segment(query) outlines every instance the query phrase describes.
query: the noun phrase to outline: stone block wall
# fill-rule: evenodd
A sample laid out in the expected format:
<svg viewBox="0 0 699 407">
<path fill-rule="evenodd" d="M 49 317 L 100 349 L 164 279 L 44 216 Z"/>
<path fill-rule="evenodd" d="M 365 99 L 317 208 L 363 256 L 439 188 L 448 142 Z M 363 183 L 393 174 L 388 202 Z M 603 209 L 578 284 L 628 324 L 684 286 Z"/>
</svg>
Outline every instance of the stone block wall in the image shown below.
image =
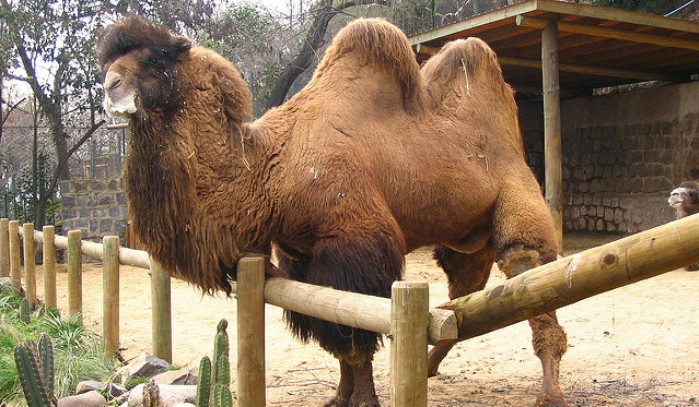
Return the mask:
<svg viewBox="0 0 699 407">
<path fill-rule="evenodd" d="M 108 178 L 104 179 L 87 179 L 64 181 L 60 185 L 62 204 L 61 214 L 63 223 L 63 230 L 81 229 L 83 239 L 100 242 L 104 236 L 111 235 L 120 236 L 123 245 L 128 215 L 126 196 L 124 191 L 123 180 L 119 178 Z"/>
<path fill-rule="evenodd" d="M 674 212 L 666 203 L 671 190 L 682 180 L 699 178 L 699 83 L 686 84 L 647 89 L 630 93 L 572 99 L 561 103 L 564 203 L 564 229 L 574 231 L 633 233 L 666 223 L 674 219 Z M 520 117 L 529 163 L 543 186 L 544 143 L 543 138 L 543 116 L 541 103 L 525 103 L 520 105 Z"/>
</svg>

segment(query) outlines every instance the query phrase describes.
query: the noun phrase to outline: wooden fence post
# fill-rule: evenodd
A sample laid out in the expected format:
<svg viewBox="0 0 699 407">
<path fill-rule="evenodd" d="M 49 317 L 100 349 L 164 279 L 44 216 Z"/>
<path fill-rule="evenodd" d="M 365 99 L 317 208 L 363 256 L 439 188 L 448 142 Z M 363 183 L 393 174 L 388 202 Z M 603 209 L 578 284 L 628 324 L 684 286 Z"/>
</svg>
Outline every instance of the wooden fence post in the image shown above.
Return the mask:
<svg viewBox="0 0 699 407">
<path fill-rule="evenodd" d="M 265 303 L 264 297 L 265 275 L 265 263 L 262 257 L 252 257 L 239 260 L 237 267 L 237 346 L 238 351 L 237 368 L 238 373 L 237 388 L 238 405 L 249 407 L 264 407 L 266 402 L 265 383 L 265 317 L 264 313 Z"/>
<path fill-rule="evenodd" d="M 55 227 L 50 225 L 43 226 L 43 263 L 44 285 L 44 299 L 47 309 L 52 308 L 57 308 L 56 270 L 56 257 L 55 234 Z"/>
<path fill-rule="evenodd" d="M 18 221 L 14 220 L 9 222 L 9 239 L 10 261 L 10 267 L 11 283 L 17 293 L 22 293 L 21 273 L 20 250 L 19 227 Z"/>
<path fill-rule="evenodd" d="M 429 285 L 425 282 L 409 282 L 399 281 L 394 283 L 392 287 L 391 318 L 392 336 L 390 352 L 391 376 L 391 407 L 427 407 L 427 356 L 429 313 Z"/>
<path fill-rule="evenodd" d="M 105 353 L 108 358 L 114 358 L 118 349 L 119 341 L 119 306 L 120 302 L 119 295 L 119 237 L 115 236 L 105 236 L 103 239 L 103 329 Z"/>
<path fill-rule="evenodd" d="M 30 309 L 35 309 L 37 300 L 36 285 L 36 268 L 35 253 L 34 230 L 34 225 L 31 223 L 23 223 L 23 245 L 24 267 L 24 276 L 26 297 L 29 303 Z"/>
<path fill-rule="evenodd" d="M 82 314 L 82 273 L 81 230 L 68 230 L 68 290 L 69 316 L 79 313 Z M 80 322 L 82 323 L 83 318 L 80 314 Z"/>
<path fill-rule="evenodd" d="M 171 283 L 170 276 L 164 271 L 159 263 L 151 258 L 150 262 L 152 307 L 152 332 L 153 354 L 158 357 L 171 363 L 172 361 L 172 334 L 171 301 Z"/>
<path fill-rule="evenodd" d="M 9 236 L 9 218 L 2 218 L 0 221 L 0 277 L 10 277 L 10 259 Z"/>
</svg>

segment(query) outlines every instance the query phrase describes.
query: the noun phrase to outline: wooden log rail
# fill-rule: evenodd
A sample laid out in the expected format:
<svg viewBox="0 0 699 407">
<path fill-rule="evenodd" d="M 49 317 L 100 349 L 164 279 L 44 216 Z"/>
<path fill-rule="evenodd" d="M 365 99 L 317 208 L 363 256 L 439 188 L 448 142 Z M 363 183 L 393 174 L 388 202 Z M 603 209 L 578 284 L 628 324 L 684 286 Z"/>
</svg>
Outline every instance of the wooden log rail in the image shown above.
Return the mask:
<svg viewBox="0 0 699 407">
<path fill-rule="evenodd" d="M 442 307 L 456 311 L 459 322 L 459 339 L 463 340 L 481 335 L 602 293 L 699 262 L 699 213 L 607 244 L 578 253 L 530 270 L 505 282 L 501 285 L 453 300 Z"/>
</svg>

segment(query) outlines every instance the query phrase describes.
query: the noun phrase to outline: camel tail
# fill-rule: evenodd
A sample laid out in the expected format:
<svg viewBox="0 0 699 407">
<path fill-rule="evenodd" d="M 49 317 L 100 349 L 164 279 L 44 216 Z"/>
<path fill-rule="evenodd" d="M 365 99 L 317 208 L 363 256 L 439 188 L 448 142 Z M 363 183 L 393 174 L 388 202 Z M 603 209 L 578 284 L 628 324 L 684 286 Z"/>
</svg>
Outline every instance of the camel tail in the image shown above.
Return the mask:
<svg viewBox="0 0 699 407">
<path fill-rule="evenodd" d="M 407 108 L 420 106 L 422 93 L 420 69 L 406 36 L 400 29 L 382 19 L 373 18 L 369 19 L 359 19 L 350 23 L 339 32 L 328 49 L 315 74 L 321 75 L 338 60 L 351 54 L 359 66 L 369 65 L 377 67 L 396 79 L 403 91 L 404 103 Z"/>
</svg>

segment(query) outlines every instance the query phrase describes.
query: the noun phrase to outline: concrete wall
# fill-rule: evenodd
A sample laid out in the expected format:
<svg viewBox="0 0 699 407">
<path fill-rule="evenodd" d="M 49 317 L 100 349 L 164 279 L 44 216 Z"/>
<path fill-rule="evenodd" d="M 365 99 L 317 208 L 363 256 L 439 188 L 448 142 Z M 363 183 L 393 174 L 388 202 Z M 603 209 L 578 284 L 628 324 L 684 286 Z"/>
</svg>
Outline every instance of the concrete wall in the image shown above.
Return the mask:
<svg viewBox="0 0 699 407">
<path fill-rule="evenodd" d="M 647 89 L 626 93 L 579 98 L 561 101 L 564 193 L 564 226 L 565 230 L 631 233 L 654 227 L 674 219 L 674 211 L 665 203 L 670 191 L 683 180 L 699 178 L 699 82 Z M 543 116 L 541 103 L 521 103 L 520 108 L 520 120 L 530 164 L 543 186 Z"/>
<path fill-rule="evenodd" d="M 82 229 L 82 239 L 100 242 L 104 236 L 111 235 L 121 236 L 123 245 L 124 231 L 128 216 L 123 180 L 119 178 L 106 178 L 104 179 L 88 179 L 64 181 L 60 186 L 61 190 L 62 206 L 61 214 L 63 230 Z"/>
</svg>

